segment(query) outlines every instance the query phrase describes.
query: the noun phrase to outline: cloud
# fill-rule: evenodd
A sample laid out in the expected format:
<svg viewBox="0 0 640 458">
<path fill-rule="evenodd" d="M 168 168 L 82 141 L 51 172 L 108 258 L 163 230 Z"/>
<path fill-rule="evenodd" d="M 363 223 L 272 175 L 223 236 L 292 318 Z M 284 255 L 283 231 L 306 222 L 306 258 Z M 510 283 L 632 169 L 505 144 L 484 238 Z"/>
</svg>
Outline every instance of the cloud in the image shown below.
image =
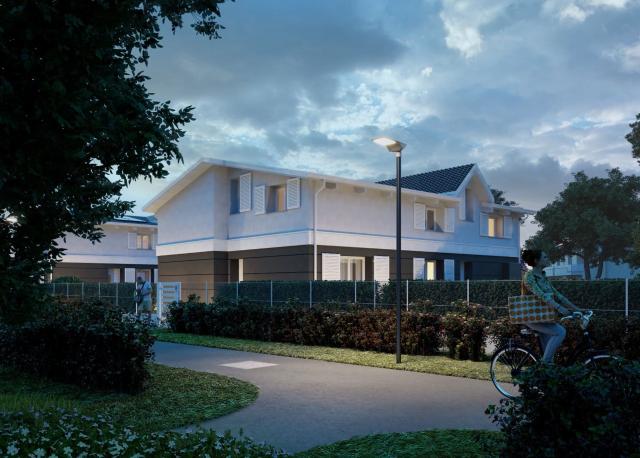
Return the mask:
<svg viewBox="0 0 640 458">
<path fill-rule="evenodd" d="M 634 43 L 626 46 L 622 45 L 617 46 L 614 50 L 605 52 L 605 56 L 617 62 L 625 72 L 640 73 L 640 39 Z"/>
<path fill-rule="evenodd" d="M 621 10 L 627 7 L 631 2 L 628 0 L 545 0 L 542 8 L 545 13 L 558 18 L 562 21 L 573 22 L 584 22 L 589 17 L 594 14 L 599 10 Z"/>
</svg>

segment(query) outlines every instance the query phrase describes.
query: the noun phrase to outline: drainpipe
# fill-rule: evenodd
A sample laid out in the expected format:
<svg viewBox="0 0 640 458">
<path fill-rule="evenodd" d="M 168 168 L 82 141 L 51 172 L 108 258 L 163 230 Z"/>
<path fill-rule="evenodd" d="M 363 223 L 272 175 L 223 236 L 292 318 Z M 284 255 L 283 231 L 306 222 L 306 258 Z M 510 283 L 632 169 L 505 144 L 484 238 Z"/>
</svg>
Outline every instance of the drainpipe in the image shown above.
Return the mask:
<svg viewBox="0 0 640 458">
<path fill-rule="evenodd" d="M 314 255 L 313 263 L 314 267 L 314 280 L 318 280 L 317 269 L 317 222 L 318 216 L 317 211 L 318 197 L 320 193 L 326 188 L 326 181 L 322 179 L 322 184 L 320 188 L 315 192 L 314 199 L 314 205 L 313 228 L 313 233 Z"/>
</svg>

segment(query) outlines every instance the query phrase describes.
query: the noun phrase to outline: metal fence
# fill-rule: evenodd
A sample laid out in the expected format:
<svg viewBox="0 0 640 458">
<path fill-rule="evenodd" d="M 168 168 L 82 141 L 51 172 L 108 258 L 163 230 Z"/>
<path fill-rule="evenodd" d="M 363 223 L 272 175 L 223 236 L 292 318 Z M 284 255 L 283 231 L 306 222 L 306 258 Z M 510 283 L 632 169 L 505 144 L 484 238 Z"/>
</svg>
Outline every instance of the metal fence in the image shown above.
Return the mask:
<svg viewBox="0 0 640 458">
<path fill-rule="evenodd" d="M 46 285 L 49 294 L 69 300 L 87 301 L 98 300 L 124 308 L 130 312 L 135 312 L 136 308 L 134 297 L 135 297 L 136 283 L 61 283 L 53 282 Z M 153 291 L 152 296 L 155 302 L 157 288 L 157 284 L 152 284 Z"/>
</svg>

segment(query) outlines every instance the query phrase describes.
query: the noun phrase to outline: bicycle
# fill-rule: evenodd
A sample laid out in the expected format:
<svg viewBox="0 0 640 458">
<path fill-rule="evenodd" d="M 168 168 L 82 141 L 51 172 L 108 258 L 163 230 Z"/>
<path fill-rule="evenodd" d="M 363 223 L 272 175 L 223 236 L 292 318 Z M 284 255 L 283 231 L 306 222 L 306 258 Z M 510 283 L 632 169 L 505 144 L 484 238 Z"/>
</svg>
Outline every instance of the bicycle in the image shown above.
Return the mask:
<svg viewBox="0 0 640 458">
<path fill-rule="evenodd" d="M 518 397 L 517 391 L 518 387 L 517 382 L 524 371 L 538 363 L 541 355 L 511 338 L 507 343 L 496 350 L 491 358 L 490 371 L 491 380 L 498 391 L 507 398 L 513 399 Z M 588 329 L 589 323 L 593 315 L 593 310 L 586 313 L 576 312 L 572 315 L 563 318 L 559 321 L 571 319 L 579 319 L 583 334 L 582 340 L 568 358 L 567 365 L 572 365 L 579 361 L 588 366 L 593 366 L 594 368 L 605 367 L 608 362 L 617 358 L 605 351 L 593 349 Z M 539 347 L 542 347 L 539 332 L 524 328 L 520 333 L 526 335 L 535 334 L 538 338 Z"/>
</svg>

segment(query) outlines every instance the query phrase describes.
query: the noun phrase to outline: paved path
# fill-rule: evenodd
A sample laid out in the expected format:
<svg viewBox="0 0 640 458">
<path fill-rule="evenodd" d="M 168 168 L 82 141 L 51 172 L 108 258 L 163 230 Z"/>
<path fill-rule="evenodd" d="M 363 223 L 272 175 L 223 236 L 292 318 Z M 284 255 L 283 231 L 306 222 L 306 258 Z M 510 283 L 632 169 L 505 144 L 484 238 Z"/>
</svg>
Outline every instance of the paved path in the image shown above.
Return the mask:
<svg viewBox="0 0 640 458">
<path fill-rule="evenodd" d="M 292 452 L 357 436 L 379 433 L 416 431 L 435 428 L 456 428 L 493 429 L 492 425 L 484 413 L 486 406 L 499 400 L 497 392 L 490 382 L 396 370 L 376 368 L 228 350 L 159 342 L 154 345 L 157 362 L 166 365 L 222 374 L 251 382 L 260 387 L 260 394 L 255 404 L 226 416 L 206 422 L 201 425 L 221 432 L 228 429 L 235 433 L 242 428 L 246 435 Z M 276 365 L 251 369 L 234 368 L 220 365 L 247 361 L 270 363 Z"/>
</svg>

